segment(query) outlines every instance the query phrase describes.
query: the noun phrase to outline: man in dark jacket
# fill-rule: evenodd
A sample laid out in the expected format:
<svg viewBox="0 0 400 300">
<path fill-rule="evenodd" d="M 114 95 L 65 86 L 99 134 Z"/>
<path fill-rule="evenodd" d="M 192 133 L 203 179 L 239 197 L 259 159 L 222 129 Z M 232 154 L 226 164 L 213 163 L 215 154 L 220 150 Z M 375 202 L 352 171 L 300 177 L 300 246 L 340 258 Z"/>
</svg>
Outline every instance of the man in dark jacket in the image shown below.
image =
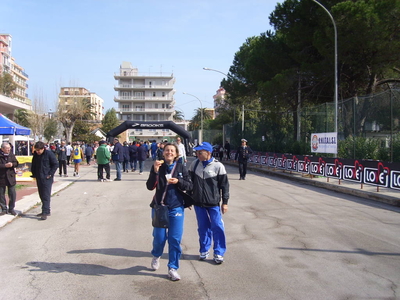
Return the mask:
<svg viewBox="0 0 400 300">
<path fill-rule="evenodd" d="M 227 174 L 224 165 L 212 157 L 213 148 L 210 143 L 204 142 L 196 147 L 195 147 L 197 159 L 192 162 L 189 171 L 193 184 L 192 197 L 194 201 L 194 205 L 198 226 L 198 230 L 200 246 L 200 260 L 205 260 L 209 255 L 212 240 L 213 240 L 214 262 L 220 265 L 224 260 L 224 255 L 226 251 L 226 240 L 222 215 L 228 211 L 229 185 Z M 222 204 L 220 208 L 221 197 L 222 199 Z"/>
<path fill-rule="evenodd" d="M 67 150 L 65 141 L 62 141 L 60 146 L 57 150 L 57 154 L 59 163 L 59 173 L 60 177 L 62 176 L 62 172 L 64 172 L 64 177 L 68 177 L 67 172 Z"/>
<path fill-rule="evenodd" d="M 137 167 L 137 151 L 138 147 L 136 141 L 134 141 L 129 147 L 130 161 L 130 165 L 132 173 L 133 172 L 135 172 Z"/>
<path fill-rule="evenodd" d="M 7 142 L 3 142 L 1 147 L 0 154 L 0 205 L 2 210 L 0 213 L 1 216 L 7 213 L 7 205 L 5 196 L 6 188 L 7 186 L 8 190 L 8 196 L 9 200 L 8 209 L 8 213 L 13 215 L 17 215 L 14 209 L 16 200 L 16 192 L 15 188 L 16 182 L 16 176 L 15 169 L 18 165 L 18 162 L 15 156 L 11 151 L 11 145 Z"/>
<path fill-rule="evenodd" d="M 32 177 L 36 179 L 39 195 L 42 202 L 42 212 L 37 216 L 41 216 L 41 220 L 46 220 L 49 215 L 51 214 L 50 207 L 51 191 L 54 180 L 54 175 L 58 167 L 58 163 L 57 159 L 51 150 L 46 150 L 43 142 L 37 142 L 34 146 L 34 150 L 31 167 Z"/>
<path fill-rule="evenodd" d="M 123 151 L 124 155 L 123 166 L 123 172 L 129 172 L 129 165 L 130 157 L 129 146 L 127 142 L 125 141 L 123 144 Z"/>
<path fill-rule="evenodd" d="M 144 143 L 141 142 L 140 145 L 137 150 L 138 155 L 139 169 L 140 173 L 138 174 L 142 175 L 143 173 L 144 162 L 147 158 L 148 151 Z"/>
<path fill-rule="evenodd" d="M 114 181 L 121 181 L 122 168 L 122 164 L 124 160 L 124 152 L 122 144 L 120 143 L 118 138 L 114 138 L 114 147 L 112 153 L 112 159 L 115 164 L 116 168 L 116 179 L 115 177 Z"/>
<path fill-rule="evenodd" d="M 246 139 L 242 139 L 241 141 L 241 145 L 237 150 L 235 157 L 235 161 L 237 160 L 239 164 L 239 168 L 240 178 L 239 180 L 245 180 L 245 179 L 247 172 L 247 166 L 248 160 L 253 153 L 252 149 L 247 145 L 247 141 Z"/>
</svg>

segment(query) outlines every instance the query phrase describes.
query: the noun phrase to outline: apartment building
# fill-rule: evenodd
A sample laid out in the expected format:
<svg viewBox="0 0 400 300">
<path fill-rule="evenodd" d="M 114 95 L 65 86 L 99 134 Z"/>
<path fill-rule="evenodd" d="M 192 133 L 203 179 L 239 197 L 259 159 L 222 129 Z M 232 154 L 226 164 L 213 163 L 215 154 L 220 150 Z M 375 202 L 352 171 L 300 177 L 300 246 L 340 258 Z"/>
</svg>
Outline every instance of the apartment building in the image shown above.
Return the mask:
<svg viewBox="0 0 400 300">
<path fill-rule="evenodd" d="M 174 87 L 175 79 L 172 74 L 168 74 L 160 72 L 154 73 L 139 73 L 139 69 L 132 67 L 131 62 L 122 62 L 119 72 L 114 74 L 114 79 L 118 81 L 114 89 L 118 94 L 113 98 L 117 105 L 115 109 L 121 122 L 126 121 L 173 121 L 173 117 L 175 113 L 174 107 L 175 103 L 174 96 L 175 92 Z M 129 129 L 124 139 L 129 140 L 155 140 L 160 141 L 164 139 L 172 139 L 176 134 L 168 129 Z"/>
<path fill-rule="evenodd" d="M 219 107 L 220 109 L 223 104 L 224 104 L 226 91 L 225 90 L 225 89 L 221 87 L 215 92 L 217 93 L 213 96 L 214 102 L 214 108 L 215 110 L 214 114 L 214 119 L 218 114 L 216 111 Z"/>
<path fill-rule="evenodd" d="M 104 100 L 95 93 L 91 92 L 87 89 L 82 87 L 61 87 L 59 95 L 59 103 L 65 105 L 71 105 L 75 103 L 79 100 L 80 101 L 86 99 L 90 101 L 92 114 L 91 120 L 101 121 L 104 116 L 103 112 L 104 106 L 103 108 Z"/>
<path fill-rule="evenodd" d="M 11 75 L 17 87 L 14 93 L 11 97 L 7 97 L 3 95 L 0 95 L 0 112 L 12 118 L 15 109 L 21 109 L 32 110 L 31 101 L 28 97 L 27 91 L 28 87 L 27 81 L 29 77 L 24 71 L 24 69 L 15 62 L 15 60 L 12 56 L 12 36 L 8 34 L 0 34 L 0 74 L 7 73 Z"/>
</svg>

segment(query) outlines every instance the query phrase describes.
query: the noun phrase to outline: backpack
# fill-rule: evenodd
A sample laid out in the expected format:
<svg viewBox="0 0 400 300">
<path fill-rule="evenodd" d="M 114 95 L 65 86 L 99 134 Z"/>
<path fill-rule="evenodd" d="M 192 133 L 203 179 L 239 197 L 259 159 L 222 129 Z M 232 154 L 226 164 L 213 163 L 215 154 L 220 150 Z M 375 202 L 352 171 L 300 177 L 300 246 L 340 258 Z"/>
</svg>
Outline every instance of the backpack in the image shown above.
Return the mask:
<svg viewBox="0 0 400 300">
<path fill-rule="evenodd" d="M 75 148 L 74 153 L 75 156 L 79 156 L 79 148 L 77 148 L 79 147 Z"/>
</svg>

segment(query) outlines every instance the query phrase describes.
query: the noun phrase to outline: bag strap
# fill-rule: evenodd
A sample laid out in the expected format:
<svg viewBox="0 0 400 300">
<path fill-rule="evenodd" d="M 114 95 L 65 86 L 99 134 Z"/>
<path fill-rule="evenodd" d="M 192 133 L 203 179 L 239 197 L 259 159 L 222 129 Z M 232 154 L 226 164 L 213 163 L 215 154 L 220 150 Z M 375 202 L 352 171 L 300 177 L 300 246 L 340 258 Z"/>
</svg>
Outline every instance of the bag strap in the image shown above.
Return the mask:
<svg viewBox="0 0 400 300">
<path fill-rule="evenodd" d="M 160 204 L 164 206 L 164 201 L 166 194 L 168 186 L 168 182 L 167 182 Z M 177 162 L 176 162 L 170 174 L 172 175 L 170 176 L 172 176 L 174 172 L 177 165 Z"/>
</svg>

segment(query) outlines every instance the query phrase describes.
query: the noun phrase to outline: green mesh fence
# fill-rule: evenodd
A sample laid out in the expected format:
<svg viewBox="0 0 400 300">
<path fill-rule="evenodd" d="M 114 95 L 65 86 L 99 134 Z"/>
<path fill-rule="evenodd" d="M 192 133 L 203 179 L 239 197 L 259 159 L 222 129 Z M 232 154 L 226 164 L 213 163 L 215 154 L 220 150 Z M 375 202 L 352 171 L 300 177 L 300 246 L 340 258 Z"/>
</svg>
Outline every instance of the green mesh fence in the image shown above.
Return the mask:
<svg viewBox="0 0 400 300">
<path fill-rule="evenodd" d="M 343 158 L 366 159 L 376 159 L 396 162 L 400 162 L 400 90 L 389 90 L 381 93 L 363 97 L 356 97 L 338 102 L 338 133 L 339 143 L 338 156 Z M 239 147 L 241 138 L 246 138 L 250 146 L 257 151 L 264 151 L 299 154 L 310 154 L 310 137 L 313 132 L 334 132 L 335 110 L 334 102 L 315 106 L 302 108 L 300 114 L 300 126 L 295 121 L 296 112 L 283 112 L 277 113 L 259 112 L 257 118 L 246 119 L 246 110 L 245 115 L 244 129 L 241 121 L 224 126 L 223 135 L 225 140 L 229 140 L 233 147 Z M 204 136 L 208 136 L 204 140 L 211 140 L 217 134 L 213 132 L 209 137 L 205 130 Z"/>
</svg>

